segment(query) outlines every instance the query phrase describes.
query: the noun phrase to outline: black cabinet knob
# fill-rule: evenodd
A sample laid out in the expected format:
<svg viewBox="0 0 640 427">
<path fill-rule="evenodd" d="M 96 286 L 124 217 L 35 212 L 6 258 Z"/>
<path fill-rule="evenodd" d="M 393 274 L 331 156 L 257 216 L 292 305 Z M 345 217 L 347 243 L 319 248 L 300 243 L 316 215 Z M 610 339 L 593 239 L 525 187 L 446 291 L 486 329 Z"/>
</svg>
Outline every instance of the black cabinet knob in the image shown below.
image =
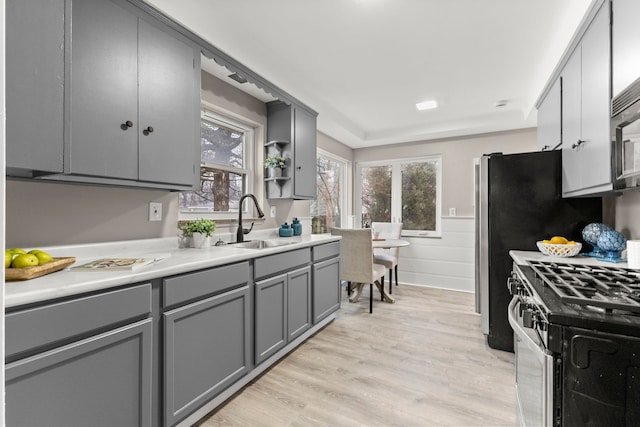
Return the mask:
<svg viewBox="0 0 640 427">
<path fill-rule="evenodd" d="M 145 136 L 148 135 L 154 131 L 153 127 L 149 126 L 147 128 L 143 130 L 143 133 Z"/>
<path fill-rule="evenodd" d="M 133 127 L 133 122 L 131 121 L 127 121 L 124 123 L 120 125 L 122 126 L 120 126 L 123 131 L 125 131 L 129 128 Z"/>
</svg>

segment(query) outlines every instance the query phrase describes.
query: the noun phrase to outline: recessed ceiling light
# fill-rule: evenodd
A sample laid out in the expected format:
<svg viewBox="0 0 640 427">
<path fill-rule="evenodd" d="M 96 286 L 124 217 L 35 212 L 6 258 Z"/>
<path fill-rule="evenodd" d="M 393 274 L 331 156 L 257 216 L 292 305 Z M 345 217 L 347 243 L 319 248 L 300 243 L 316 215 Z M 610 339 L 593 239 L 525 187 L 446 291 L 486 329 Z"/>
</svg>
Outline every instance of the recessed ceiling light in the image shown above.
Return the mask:
<svg viewBox="0 0 640 427">
<path fill-rule="evenodd" d="M 416 104 L 416 108 L 420 111 L 437 108 L 438 106 L 437 101 L 433 100 L 431 100 L 422 102 Z"/>
</svg>

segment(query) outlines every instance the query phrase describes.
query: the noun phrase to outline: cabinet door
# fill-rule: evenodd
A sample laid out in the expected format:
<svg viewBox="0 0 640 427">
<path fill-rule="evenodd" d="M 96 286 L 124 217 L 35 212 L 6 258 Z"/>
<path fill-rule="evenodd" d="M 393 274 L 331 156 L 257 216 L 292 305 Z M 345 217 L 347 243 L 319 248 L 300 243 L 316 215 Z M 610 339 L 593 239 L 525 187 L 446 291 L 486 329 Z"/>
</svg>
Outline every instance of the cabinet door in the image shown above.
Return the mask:
<svg viewBox="0 0 640 427">
<path fill-rule="evenodd" d="M 637 0 L 615 0 L 612 5 L 613 9 L 612 38 L 612 73 L 613 97 L 617 96 L 619 93 L 640 77 L 640 25 L 638 25 L 638 17 L 640 17 L 640 2 Z"/>
<path fill-rule="evenodd" d="M 199 166 L 199 139 L 200 69 L 199 65 L 200 55 L 193 47 L 141 19 L 139 25 L 139 124 L 137 128 L 139 141 L 139 179 L 143 181 L 160 182 L 193 186 L 198 182 Z"/>
<path fill-rule="evenodd" d="M 562 95 L 561 84 L 562 80 L 559 78 L 551 88 L 538 109 L 538 117 L 537 134 L 538 148 L 541 150 L 551 149 L 562 142 L 562 130 L 561 126 L 562 112 Z"/>
<path fill-rule="evenodd" d="M 293 340 L 305 331 L 311 326 L 311 270 L 309 266 L 304 268 L 288 273 L 287 284 L 287 333 L 288 341 Z"/>
<path fill-rule="evenodd" d="M 191 304 L 163 314 L 164 328 L 164 426 L 173 425 L 207 402 L 247 373 L 250 368 L 250 318 L 249 286 L 244 287 Z"/>
<path fill-rule="evenodd" d="M 312 114 L 300 108 L 294 109 L 294 134 L 294 171 L 293 178 L 294 198 L 303 199 L 315 199 L 317 195 L 316 190 L 317 161 L 316 154 L 317 137 L 316 130 L 316 117 Z"/>
<path fill-rule="evenodd" d="M 37 0 L 7 0 L 6 5 L 6 168 L 9 175 L 20 175 L 22 170 L 34 170 L 58 173 L 63 172 L 64 75 L 64 0 L 55 0 L 44 2 Z"/>
<path fill-rule="evenodd" d="M 332 313 L 339 309 L 341 298 L 339 274 L 339 258 L 333 258 L 313 265 L 313 322 L 314 324 L 323 319 Z"/>
<path fill-rule="evenodd" d="M 260 281 L 255 283 L 255 365 L 259 364 L 282 348 L 287 342 L 286 294 L 287 274 L 283 274 L 278 276 Z"/>
<path fill-rule="evenodd" d="M 121 426 L 151 426 L 152 346 L 151 348 L 152 320 L 148 319 L 137 323 L 6 365 L 6 423 L 11 426 L 102 426 L 106 427 Z"/>
<path fill-rule="evenodd" d="M 136 180 L 138 176 L 137 113 L 138 107 L 137 72 L 137 56 L 138 18 L 127 10 L 107 0 L 75 0 L 72 4 L 71 32 L 70 93 L 70 115 L 68 135 L 69 148 L 65 153 L 65 173 Z M 125 124 L 128 120 L 133 125 L 129 128 Z"/>
<path fill-rule="evenodd" d="M 584 36 L 582 42 L 582 116 L 581 120 L 583 145 L 579 148 L 582 174 L 581 181 L 581 189 L 587 189 L 603 185 L 611 184 L 610 115 L 610 44 L 609 5 L 606 1 L 596 15 Z"/>
<path fill-rule="evenodd" d="M 579 153 L 574 146 L 576 145 L 581 138 L 581 107 L 582 103 L 581 84 L 581 47 L 578 46 L 567 63 L 562 73 L 562 151 L 562 184 L 563 194 L 579 189 L 581 184 L 581 173 L 579 157 Z"/>
</svg>

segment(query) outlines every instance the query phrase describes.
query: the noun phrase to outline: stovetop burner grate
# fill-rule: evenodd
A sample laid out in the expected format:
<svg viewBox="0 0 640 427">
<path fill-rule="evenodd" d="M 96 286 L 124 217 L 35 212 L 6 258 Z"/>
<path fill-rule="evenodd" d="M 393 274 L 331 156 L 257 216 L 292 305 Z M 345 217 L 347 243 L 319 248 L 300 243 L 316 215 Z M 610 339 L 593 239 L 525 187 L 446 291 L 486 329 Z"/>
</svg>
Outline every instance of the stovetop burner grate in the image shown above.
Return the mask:
<svg viewBox="0 0 640 427">
<path fill-rule="evenodd" d="M 529 264 L 541 280 L 556 292 L 563 302 L 599 307 L 608 310 L 622 310 L 640 313 L 640 272 L 619 267 L 597 266 L 541 261 L 530 261 Z"/>
</svg>

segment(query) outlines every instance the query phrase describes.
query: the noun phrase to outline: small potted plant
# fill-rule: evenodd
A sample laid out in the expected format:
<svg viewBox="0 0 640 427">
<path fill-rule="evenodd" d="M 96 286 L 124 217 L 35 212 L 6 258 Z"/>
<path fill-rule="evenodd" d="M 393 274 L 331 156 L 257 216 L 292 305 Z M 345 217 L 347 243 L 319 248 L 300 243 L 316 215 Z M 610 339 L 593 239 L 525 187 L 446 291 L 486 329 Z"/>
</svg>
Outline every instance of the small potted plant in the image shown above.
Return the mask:
<svg viewBox="0 0 640 427">
<path fill-rule="evenodd" d="M 269 169 L 269 177 L 271 178 L 278 177 L 282 176 L 282 171 L 286 166 L 286 159 L 280 153 L 276 154 L 268 155 L 264 162 L 265 168 Z"/>
<path fill-rule="evenodd" d="M 184 235 L 191 235 L 193 238 L 194 247 L 199 248 L 209 246 L 210 242 L 210 238 L 216 228 L 216 224 L 215 221 L 203 218 L 192 220 L 186 222 L 183 228 Z"/>
</svg>

